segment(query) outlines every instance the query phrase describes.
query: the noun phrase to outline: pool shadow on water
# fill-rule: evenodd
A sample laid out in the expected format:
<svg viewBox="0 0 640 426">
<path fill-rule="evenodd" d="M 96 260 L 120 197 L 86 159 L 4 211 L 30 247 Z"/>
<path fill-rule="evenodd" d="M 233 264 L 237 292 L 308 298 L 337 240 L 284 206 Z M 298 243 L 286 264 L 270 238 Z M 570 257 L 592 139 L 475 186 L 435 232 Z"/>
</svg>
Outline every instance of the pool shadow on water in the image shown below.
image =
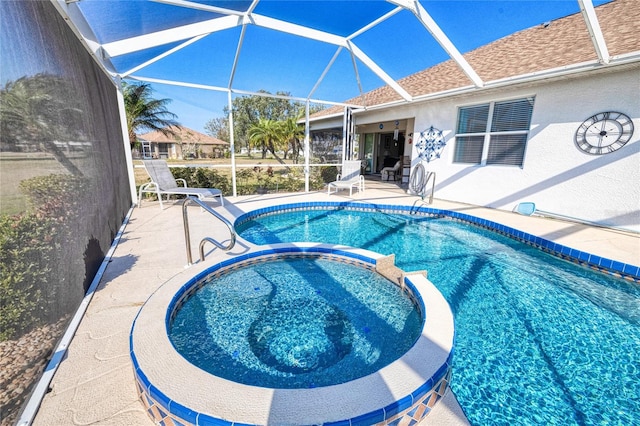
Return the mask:
<svg viewBox="0 0 640 426">
<path fill-rule="evenodd" d="M 239 362 L 237 358 L 238 354 L 230 350 L 215 343 L 211 338 L 211 332 L 204 313 L 207 309 L 200 299 L 194 296 L 188 301 L 196 306 L 194 310 L 203 314 L 192 316 L 188 334 L 178 337 L 181 344 L 179 351 L 189 362 L 209 373 L 230 380 L 234 380 L 232 375 L 219 374 L 217 366 L 233 366 Z M 268 381 L 272 376 L 257 370 L 246 371 L 251 374 L 251 379 L 257 381 Z M 175 336 L 169 337 L 174 346 L 178 347 L 178 342 L 174 340 Z M 245 380 L 238 380 L 239 383 L 247 384 Z M 202 350 L 205 345 L 207 351 L 205 355 Z"/>
<path fill-rule="evenodd" d="M 490 259 L 481 256 L 475 258 L 448 298 L 454 315 L 459 311 L 460 305 L 466 301 L 467 295 L 476 285 L 481 285 L 485 272 L 491 273 L 493 283 L 497 284 L 512 313 L 526 332 L 540 357 L 544 362 L 549 372 L 555 388 L 560 389 L 565 400 L 572 409 L 574 418 L 571 420 L 579 424 L 586 424 L 586 417 L 575 398 L 563 375 L 558 369 L 554 357 L 549 354 L 531 321 L 527 316 L 517 299 L 513 297 L 504 282 L 502 276 Z M 507 347 L 502 347 L 501 359 L 509 359 L 511 355 Z M 490 256 L 491 252 L 485 255 Z M 459 332 L 464 333 L 464 329 Z"/>
</svg>

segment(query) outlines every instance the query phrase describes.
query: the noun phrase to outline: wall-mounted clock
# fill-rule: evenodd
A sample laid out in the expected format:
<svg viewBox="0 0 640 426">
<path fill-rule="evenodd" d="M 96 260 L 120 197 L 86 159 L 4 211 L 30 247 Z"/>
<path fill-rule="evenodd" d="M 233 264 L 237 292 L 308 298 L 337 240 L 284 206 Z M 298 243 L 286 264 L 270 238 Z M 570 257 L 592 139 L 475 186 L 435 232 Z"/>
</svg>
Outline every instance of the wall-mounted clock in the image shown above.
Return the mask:
<svg viewBox="0 0 640 426">
<path fill-rule="evenodd" d="M 634 130 L 633 121 L 626 115 L 619 112 L 608 111 L 596 114 L 586 119 L 578 128 L 575 135 L 575 142 L 578 148 L 589 154 L 597 155 L 610 153 L 619 149 L 627 143 L 632 137 Z"/>
</svg>

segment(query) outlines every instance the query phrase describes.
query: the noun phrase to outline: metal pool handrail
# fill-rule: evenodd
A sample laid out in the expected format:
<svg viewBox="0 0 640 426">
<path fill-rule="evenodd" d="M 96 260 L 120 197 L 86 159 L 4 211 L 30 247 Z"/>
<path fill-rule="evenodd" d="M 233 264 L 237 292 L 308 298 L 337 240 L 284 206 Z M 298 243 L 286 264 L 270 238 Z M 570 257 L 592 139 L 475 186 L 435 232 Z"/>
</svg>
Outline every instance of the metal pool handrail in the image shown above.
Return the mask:
<svg viewBox="0 0 640 426">
<path fill-rule="evenodd" d="M 192 266 L 192 257 L 190 239 L 190 233 L 188 220 L 187 207 L 190 202 L 198 204 L 201 208 L 221 221 L 226 225 L 229 230 L 231 236 L 229 244 L 225 246 L 214 239 L 210 237 L 204 237 L 199 244 L 200 261 L 204 261 L 205 257 L 204 252 L 204 245 L 207 241 L 211 243 L 221 250 L 227 251 L 234 247 L 236 240 L 236 233 L 231 223 L 225 218 L 199 199 L 189 195 L 182 203 L 183 221 L 184 227 L 185 241 L 187 256 L 188 266 Z"/>
</svg>

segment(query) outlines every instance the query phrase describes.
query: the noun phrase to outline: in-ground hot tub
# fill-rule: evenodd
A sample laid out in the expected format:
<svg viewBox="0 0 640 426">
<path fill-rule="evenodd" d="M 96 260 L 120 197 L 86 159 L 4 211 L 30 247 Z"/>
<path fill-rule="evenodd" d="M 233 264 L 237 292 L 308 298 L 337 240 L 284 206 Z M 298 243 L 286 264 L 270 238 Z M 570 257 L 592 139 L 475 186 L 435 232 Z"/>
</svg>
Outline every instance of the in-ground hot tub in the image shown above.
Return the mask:
<svg viewBox="0 0 640 426">
<path fill-rule="evenodd" d="M 391 266 L 392 259 L 365 250 L 305 243 L 275 245 L 215 264 L 198 265 L 170 280 L 149 298 L 136 317 L 130 336 L 131 352 L 137 386 L 142 401 L 155 422 L 174 420 L 183 424 L 362 424 L 389 423 L 402 417 L 418 420 L 425 416 L 446 391 L 449 382 L 454 329 L 452 314 L 446 301 L 429 281 L 420 273 L 405 275 L 398 288 L 389 280 L 386 284 L 408 301 L 415 313 L 401 301 L 370 305 L 374 297 L 357 289 L 365 286 L 353 282 L 342 289 L 325 288 L 322 280 L 295 284 L 290 296 L 284 296 L 287 278 L 279 280 L 282 269 L 278 263 L 272 273 L 257 266 L 300 257 L 342 265 L 349 271 L 345 275 L 361 282 L 368 272 L 373 282 L 379 279 L 375 270 Z M 220 305 L 200 318 L 197 314 L 203 307 L 201 292 L 206 291 L 211 280 L 214 287 L 228 277 L 233 277 L 226 285 L 226 293 L 238 293 L 238 299 L 246 299 L 249 307 L 240 308 L 228 302 L 223 293 L 210 293 L 210 301 L 221 298 Z M 234 286 L 234 272 L 256 270 L 258 281 L 246 279 Z M 342 305 L 344 299 L 357 299 L 353 305 Z M 384 343 L 400 348 L 395 355 Z M 385 338 L 386 328 L 399 330 Z M 332 301 L 327 293 L 336 293 L 340 296 Z M 366 368 L 354 374 L 356 364 Z M 196 325 L 184 323 L 195 316 Z M 320 265 L 322 276 L 327 266 Z M 292 333 L 301 338 L 292 341 Z M 333 281 L 329 274 L 324 281 Z M 414 335 L 410 331 L 417 324 Z"/>
</svg>

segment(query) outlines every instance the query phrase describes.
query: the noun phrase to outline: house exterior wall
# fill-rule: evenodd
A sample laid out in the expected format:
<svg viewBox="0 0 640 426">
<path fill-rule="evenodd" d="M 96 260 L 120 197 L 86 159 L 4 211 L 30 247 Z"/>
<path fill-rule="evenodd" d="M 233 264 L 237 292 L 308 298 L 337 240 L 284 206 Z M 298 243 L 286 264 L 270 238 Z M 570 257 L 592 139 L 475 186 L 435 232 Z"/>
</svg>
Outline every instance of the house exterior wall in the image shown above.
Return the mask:
<svg viewBox="0 0 640 426">
<path fill-rule="evenodd" d="M 593 75 L 585 78 L 564 80 L 518 88 L 485 95 L 467 96 L 462 99 L 444 100 L 416 109 L 415 133 L 433 126 L 443 131 L 447 144 L 440 158 L 425 164 L 426 170 L 436 172 L 436 197 L 445 199 L 510 210 L 519 202 L 533 201 L 539 209 L 604 224 L 640 230 L 640 71 L 636 68 L 620 72 Z M 524 97 L 536 96 L 523 166 L 482 166 L 453 163 L 457 114 L 458 107 L 479 103 Z M 620 111 L 632 118 L 635 130 L 631 140 L 619 150 L 605 155 L 589 155 L 578 149 L 574 141 L 575 132 L 582 122 L 592 115 L 604 111 Z M 412 164 L 419 162 L 414 143 L 412 153 Z"/>
<path fill-rule="evenodd" d="M 602 224 L 640 231 L 640 66 L 637 64 L 587 75 L 484 91 L 416 104 L 357 114 L 355 123 L 360 127 L 368 123 L 415 118 L 414 128 L 407 128 L 407 134 L 414 133 L 411 143 L 406 139 L 405 155 L 411 153 L 412 168 L 420 162 L 416 148 L 417 135 L 431 126 L 443 131 L 446 144 L 440 158 L 423 163 L 426 170 L 436 173 L 436 198 L 462 202 L 511 211 L 520 202 L 535 202 L 537 209 Z M 484 166 L 454 163 L 455 132 L 459 107 L 483 103 L 521 98 L 535 96 L 530 129 L 522 167 L 497 165 Z M 618 151 L 602 155 L 589 155 L 578 149 L 574 141 L 576 130 L 585 119 L 602 111 L 620 111 L 632 118 L 635 131 L 630 141 Z"/>
<path fill-rule="evenodd" d="M 165 149 L 160 147 L 160 144 L 156 142 L 150 142 L 150 152 L 151 158 L 158 158 L 183 159 L 183 152 L 180 144 L 171 143 L 165 144 L 168 147 Z M 215 145 L 199 144 L 195 148 L 196 158 L 222 158 L 227 148 Z M 132 151 L 134 158 L 143 158 L 144 156 L 140 148 Z"/>
</svg>

